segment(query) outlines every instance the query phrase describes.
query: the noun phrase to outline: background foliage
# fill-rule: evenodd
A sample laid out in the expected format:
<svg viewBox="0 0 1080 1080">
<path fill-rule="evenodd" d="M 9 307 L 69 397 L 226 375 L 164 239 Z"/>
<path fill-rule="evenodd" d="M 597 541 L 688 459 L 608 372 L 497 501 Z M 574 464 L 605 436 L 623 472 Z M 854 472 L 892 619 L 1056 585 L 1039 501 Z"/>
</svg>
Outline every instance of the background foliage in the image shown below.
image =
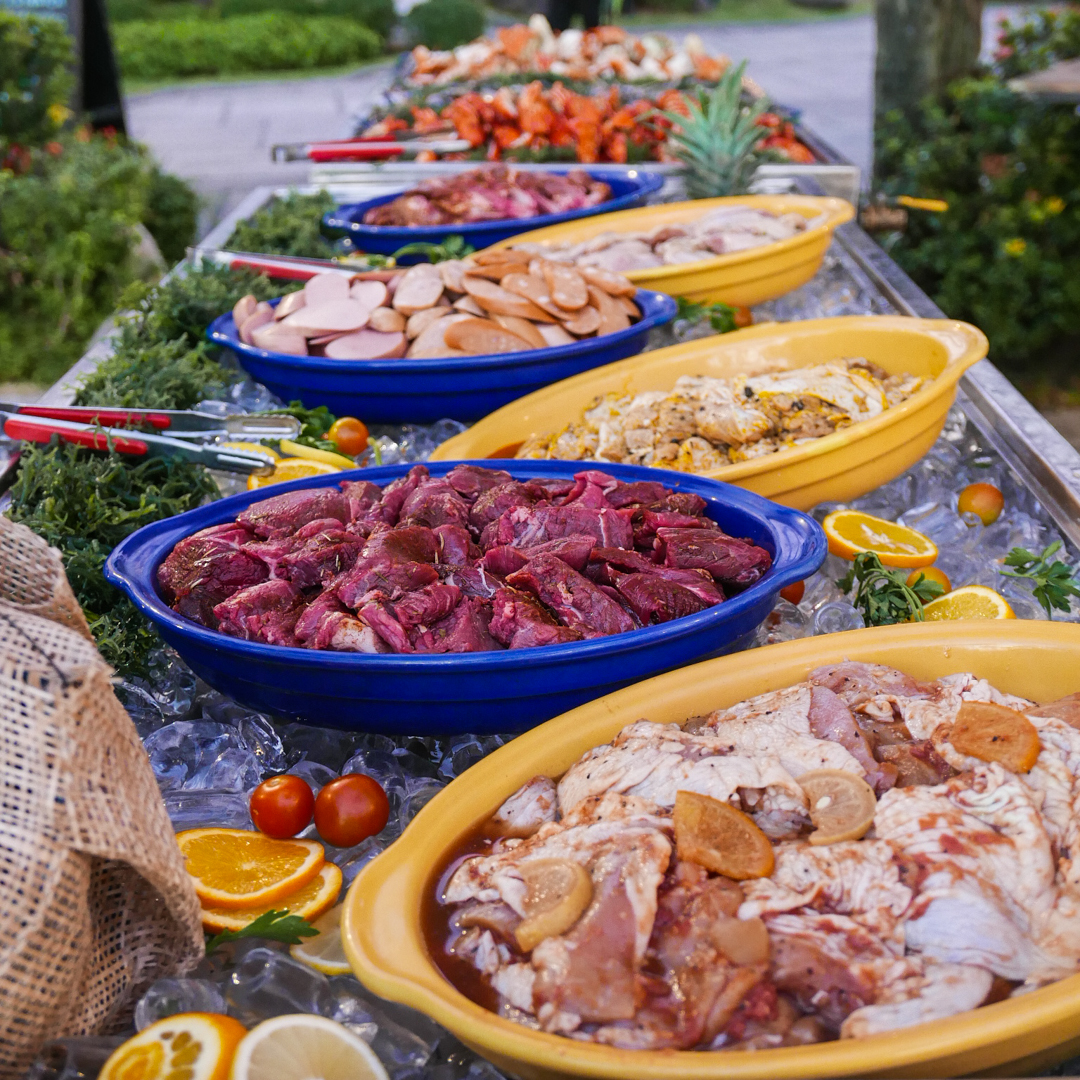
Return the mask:
<svg viewBox="0 0 1080 1080">
<path fill-rule="evenodd" d="M 484 10 L 472 0 L 426 0 L 409 10 L 404 19 L 406 30 L 412 42 L 422 44 L 432 49 L 446 50 L 475 39 L 483 33 L 485 25 Z"/>
<path fill-rule="evenodd" d="M 124 77 L 145 80 L 245 72 L 310 69 L 351 64 L 378 56 L 382 42 L 375 32 L 352 19 L 331 15 L 306 16 L 284 12 L 267 11 L 223 19 L 186 18 L 167 21 L 133 21 L 120 23 L 113 29 L 119 64 Z"/>
<path fill-rule="evenodd" d="M 1021 381 L 1047 375 L 1069 377 L 1076 365 L 1066 359 L 1080 337 L 1080 119 L 1071 105 L 1043 104 L 1015 93 L 1006 86 L 1006 79 L 1080 53 L 1080 11 L 1072 9 L 1057 13 L 1044 12 L 1020 26 L 1004 25 L 993 72 L 952 84 L 943 101 L 926 103 L 912 124 L 895 115 L 877 132 L 883 165 L 881 187 L 887 192 L 945 199 L 950 209 L 942 214 L 911 212 L 906 232 L 885 238 L 886 248 L 948 315 L 977 323 L 990 337 L 993 359 Z"/>
<path fill-rule="evenodd" d="M 5 140 L 40 142 L 56 133 L 68 115 L 66 105 L 74 80 L 67 67 L 71 57 L 71 46 L 61 23 L 52 18 L 21 17 L 0 9 L 0 145 Z"/>
</svg>

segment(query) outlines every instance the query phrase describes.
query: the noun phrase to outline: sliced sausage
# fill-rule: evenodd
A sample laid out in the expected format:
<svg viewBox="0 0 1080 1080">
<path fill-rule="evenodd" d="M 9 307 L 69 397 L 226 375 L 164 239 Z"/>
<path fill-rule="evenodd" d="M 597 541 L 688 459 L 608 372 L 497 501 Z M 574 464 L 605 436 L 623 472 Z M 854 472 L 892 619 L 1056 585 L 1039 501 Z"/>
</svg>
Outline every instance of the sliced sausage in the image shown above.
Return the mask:
<svg viewBox="0 0 1080 1080">
<path fill-rule="evenodd" d="M 436 305 L 442 294 L 444 287 L 443 280 L 437 266 L 430 264 L 419 264 L 408 269 L 398 284 L 393 296 L 393 307 L 407 316 Z"/>
<path fill-rule="evenodd" d="M 512 248 L 501 248 L 481 251 L 469 257 L 470 261 L 479 266 L 491 265 L 506 262 L 513 262 L 527 265 L 533 257 L 525 252 Z"/>
<path fill-rule="evenodd" d="M 327 333 L 356 331 L 365 326 L 372 310 L 347 296 L 345 299 L 325 301 L 315 304 L 309 303 L 281 321 L 280 325 L 308 336 L 316 336 Z"/>
<path fill-rule="evenodd" d="M 634 322 L 641 318 L 641 311 L 633 300 L 626 296 L 618 295 L 612 297 Z"/>
<path fill-rule="evenodd" d="M 236 303 L 232 311 L 235 326 L 239 329 L 243 324 L 254 312 L 258 305 L 258 301 L 254 295 L 249 294 L 240 298 Z"/>
<path fill-rule="evenodd" d="M 255 347 L 271 352 L 281 353 L 291 355 L 307 355 L 308 350 L 306 341 L 303 335 L 297 332 L 284 329 L 284 324 L 270 322 L 252 331 L 252 342 Z"/>
<path fill-rule="evenodd" d="M 547 348 L 547 343 L 535 324 L 528 320 L 514 316 L 502 315 L 493 316 L 495 322 L 524 340 L 533 348 Z"/>
<path fill-rule="evenodd" d="M 438 264 L 438 269 L 445 288 L 453 292 L 460 293 L 465 291 L 461 281 L 462 276 L 465 271 L 466 264 L 459 260 L 447 260 Z"/>
<path fill-rule="evenodd" d="M 453 303 L 453 308 L 459 311 L 479 317 L 486 317 L 486 312 L 470 295 L 466 294 Z"/>
<path fill-rule="evenodd" d="M 630 324 L 629 317 L 610 294 L 595 286 L 589 285 L 590 303 L 596 307 L 600 315 L 600 322 L 597 332 L 597 336 L 602 336 L 629 328 Z"/>
<path fill-rule="evenodd" d="M 486 311 L 496 314 L 513 315 L 538 321 L 551 321 L 552 317 L 525 296 L 486 279 L 465 274 L 463 281 L 466 290 Z M 510 279 L 516 275 L 506 275 Z"/>
<path fill-rule="evenodd" d="M 368 321 L 368 327 L 373 330 L 384 332 L 404 332 L 406 325 L 406 319 L 401 313 L 390 307 L 381 306 L 372 311 Z"/>
<path fill-rule="evenodd" d="M 274 316 L 275 320 L 279 321 L 296 311 L 305 306 L 305 291 L 302 289 L 283 297 L 274 309 Z"/>
<path fill-rule="evenodd" d="M 546 347 L 555 347 L 572 344 L 576 340 L 560 324 L 541 324 L 536 328 L 545 341 Z"/>
<path fill-rule="evenodd" d="M 562 324 L 567 331 L 579 337 L 595 333 L 599 330 L 602 320 L 598 309 L 590 305 L 575 313 L 573 318 L 565 319 Z"/>
<path fill-rule="evenodd" d="M 348 298 L 350 290 L 350 278 L 346 275 L 333 272 L 322 272 L 309 279 L 304 286 L 305 300 L 306 305 L 313 305 Z"/>
<path fill-rule="evenodd" d="M 572 268 L 547 261 L 542 268 L 543 276 L 549 290 L 552 301 L 561 309 L 572 311 L 580 310 L 588 304 L 589 298 L 586 281 Z"/>
<path fill-rule="evenodd" d="M 382 332 L 365 328 L 359 331 L 342 336 L 329 343 L 325 349 L 325 355 L 329 358 L 345 360 L 372 360 L 398 358 L 405 355 L 407 344 L 406 336 L 400 332 Z"/>
<path fill-rule="evenodd" d="M 466 354 L 446 344 L 444 336 L 445 330 L 455 322 L 471 317 L 461 313 L 450 313 L 430 324 L 410 345 L 407 354 L 408 358 L 431 358 L 453 356 Z"/>
<path fill-rule="evenodd" d="M 381 281 L 354 281 L 350 288 L 350 297 L 357 301 L 370 310 L 386 305 L 388 301 L 387 285 Z"/>
<path fill-rule="evenodd" d="M 529 350 L 530 346 L 527 341 L 491 320 L 476 318 L 467 318 L 453 324 L 444 330 L 444 339 L 447 345 L 473 355 L 495 355 Z"/>
<path fill-rule="evenodd" d="M 411 340 L 416 338 L 430 325 L 448 314 L 448 308 L 437 306 L 419 311 L 409 316 L 406 323 L 405 330 L 407 337 Z"/>
<path fill-rule="evenodd" d="M 633 297 L 636 292 L 636 286 L 621 274 L 594 266 L 578 267 L 580 273 L 587 283 L 595 286 L 611 295 Z"/>
<path fill-rule="evenodd" d="M 238 335 L 243 342 L 249 345 L 253 345 L 252 334 L 256 329 L 273 321 L 273 309 L 267 302 L 260 302 L 238 329 Z"/>
</svg>

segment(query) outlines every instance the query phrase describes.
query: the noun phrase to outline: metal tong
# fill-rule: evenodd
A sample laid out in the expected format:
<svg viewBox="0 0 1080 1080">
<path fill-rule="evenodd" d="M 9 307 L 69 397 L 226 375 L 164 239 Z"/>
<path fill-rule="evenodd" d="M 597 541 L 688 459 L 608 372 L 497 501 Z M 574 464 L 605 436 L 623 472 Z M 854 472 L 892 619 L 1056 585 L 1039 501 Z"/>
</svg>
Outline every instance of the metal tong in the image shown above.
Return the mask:
<svg viewBox="0 0 1080 1080">
<path fill-rule="evenodd" d="M 471 144 L 466 140 L 454 137 L 452 132 L 443 137 L 417 136 L 408 137 L 403 133 L 394 138 L 357 138 L 303 143 L 279 144 L 272 146 L 271 159 L 276 162 L 307 160 L 316 162 L 384 160 L 404 156 L 413 156 L 425 151 L 437 153 L 461 153 L 471 149 Z"/>
<path fill-rule="evenodd" d="M 173 456 L 200 463 L 210 468 L 243 474 L 268 475 L 273 471 L 275 459 L 268 454 L 230 448 L 199 440 L 220 438 L 235 439 L 294 438 L 300 431 L 300 422 L 292 416 L 255 416 L 239 414 L 222 417 L 200 411 L 119 409 L 93 406 L 57 407 L 0 402 L 0 417 L 5 435 L 13 439 L 46 443 L 56 435 L 62 440 L 98 450 L 112 449 L 118 452 L 138 456 Z M 139 425 L 153 427 L 154 433 L 130 430 Z"/>
</svg>

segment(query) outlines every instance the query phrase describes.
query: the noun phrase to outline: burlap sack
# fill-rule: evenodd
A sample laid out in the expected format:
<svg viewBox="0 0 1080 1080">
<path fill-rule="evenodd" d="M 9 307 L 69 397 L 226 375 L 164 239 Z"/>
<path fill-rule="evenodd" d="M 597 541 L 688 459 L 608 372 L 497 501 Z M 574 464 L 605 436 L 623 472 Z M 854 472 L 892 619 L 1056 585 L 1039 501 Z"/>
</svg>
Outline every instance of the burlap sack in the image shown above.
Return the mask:
<svg viewBox="0 0 1080 1080">
<path fill-rule="evenodd" d="M 157 978 L 191 969 L 203 952 L 198 901 L 185 871 L 150 765 L 131 721 L 111 691 L 111 672 L 94 649 L 85 620 L 67 582 L 57 553 L 25 528 L 0 517 L 0 963 L 0 1078 L 22 1076 L 44 1041 L 55 1036 L 106 1033 L 123 1028 L 139 995 Z"/>
</svg>

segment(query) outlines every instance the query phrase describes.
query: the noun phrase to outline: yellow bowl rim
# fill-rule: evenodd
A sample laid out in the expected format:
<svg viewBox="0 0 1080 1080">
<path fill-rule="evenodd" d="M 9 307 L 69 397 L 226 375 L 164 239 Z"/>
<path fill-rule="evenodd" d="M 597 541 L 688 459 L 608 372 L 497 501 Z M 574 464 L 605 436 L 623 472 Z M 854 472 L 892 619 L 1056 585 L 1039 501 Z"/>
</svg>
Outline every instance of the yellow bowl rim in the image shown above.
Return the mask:
<svg viewBox="0 0 1080 1080">
<path fill-rule="evenodd" d="M 573 728 L 579 715 L 596 711 L 603 697 L 526 732 L 473 766 L 424 807 L 395 844 L 365 867 L 347 893 L 342 921 L 343 945 L 354 971 L 373 992 L 422 1011 L 467 1043 L 495 1055 L 566 1075 L 643 1080 L 759 1080 L 765 1076 L 791 1080 L 862 1075 L 875 1070 L 895 1070 L 944 1059 L 1025 1038 L 1031 1031 L 1080 1018 L 1080 973 L 1021 996 L 920 1025 L 869 1037 L 763 1051 L 637 1051 L 586 1043 L 531 1029 L 502 1018 L 472 1002 L 446 979 L 428 956 L 421 934 L 414 935 L 424 956 L 418 971 L 392 971 L 382 966 L 363 946 L 364 901 L 369 897 L 374 911 L 380 889 L 388 879 L 406 877 L 411 885 L 428 886 L 431 864 L 414 859 L 411 840 L 425 847 L 424 836 L 448 831 L 439 825 L 442 808 L 450 806 L 455 787 L 492 783 L 496 788 L 506 773 L 515 773 L 514 759 L 529 760 L 531 747 L 558 738 L 560 728 Z M 831 656 L 858 659 L 861 650 L 879 653 L 882 646 L 924 642 L 926 647 L 980 646 L 986 649 L 1051 647 L 1080 651 L 1080 625 L 1046 621 L 975 620 L 952 623 L 922 623 L 872 628 L 786 642 L 754 650 L 762 666 L 775 657 L 775 667 L 802 660 L 808 665 L 828 662 Z M 695 669 L 745 663 L 747 654 L 735 653 L 658 676 L 609 697 L 679 677 L 692 679 Z M 456 823 L 440 841 L 436 863 L 463 829 Z"/>
<path fill-rule="evenodd" d="M 542 243 L 547 239 L 573 232 L 583 224 L 606 223 L 616 230 L 628 219 L 652 210 L 667 211 L 695 208 L 704 212 L 730 204 L 745 205 L 767 209 L 785 203 L 784 212 L 815 211 L 804 215 L 811 219 L 824 213 L 824 219 L 812 228 L 788 238 L 745 250 L 723 254 L 695 262 L 647 268 L 626 272 L 624 276 L 634 283 L 645 283 L 652 288 L 670 278 L 750 264 L 810 245 L 854 218 L 856 211 L 851 203 L 834 196 L 812 196 L 791 194 L 731 196 L 671 203 L 664 203 L 612 212 L 576 221 L 557 224 L 517 235 L 492 245 L 489 250 L 514 246 L 523 242 Z"/>
<path fill-rule="evenodd" d="M 833 328 L 849 330 L 911 330 L 932 336 L 956 334 L 965 344 L 954 351 L 944 342 L 950 354 L 943 371 L 908 399 L 867 420 L 861 421 L 799 446 L 789 447 L 771 454 L 694 474 L 733 483 L 827 455 L 845 446 L 857 443 L 925 408 L 954 389 L 966 370 L 986 356 L 990 345 L 984 333 L 973 325 L 956 320 L 920 318 L 894 315 L 868 316 L 858 315 L 783 323 L 771 322 L 655 350 L 599 367 L 550 385 L 514 401 L 489 414 L 466 431 L 441 444 L 431 455 L 431 460 L 452 460 L 458 457 L 481 460 L 483 455 L 472 449 L 464 453 L 456 452 L 456 446 L 471 444 L 488 422 L 494 424 L 501 413 L 511 418 L 527 402 L 555 396 L 574 379 L 586 381 L 623 364 L 625 370 L 648 367 L 648 361 L 665 360 L 683 353 L 693 354 L 755 338 L 808 336 Z"/>
</svg>

